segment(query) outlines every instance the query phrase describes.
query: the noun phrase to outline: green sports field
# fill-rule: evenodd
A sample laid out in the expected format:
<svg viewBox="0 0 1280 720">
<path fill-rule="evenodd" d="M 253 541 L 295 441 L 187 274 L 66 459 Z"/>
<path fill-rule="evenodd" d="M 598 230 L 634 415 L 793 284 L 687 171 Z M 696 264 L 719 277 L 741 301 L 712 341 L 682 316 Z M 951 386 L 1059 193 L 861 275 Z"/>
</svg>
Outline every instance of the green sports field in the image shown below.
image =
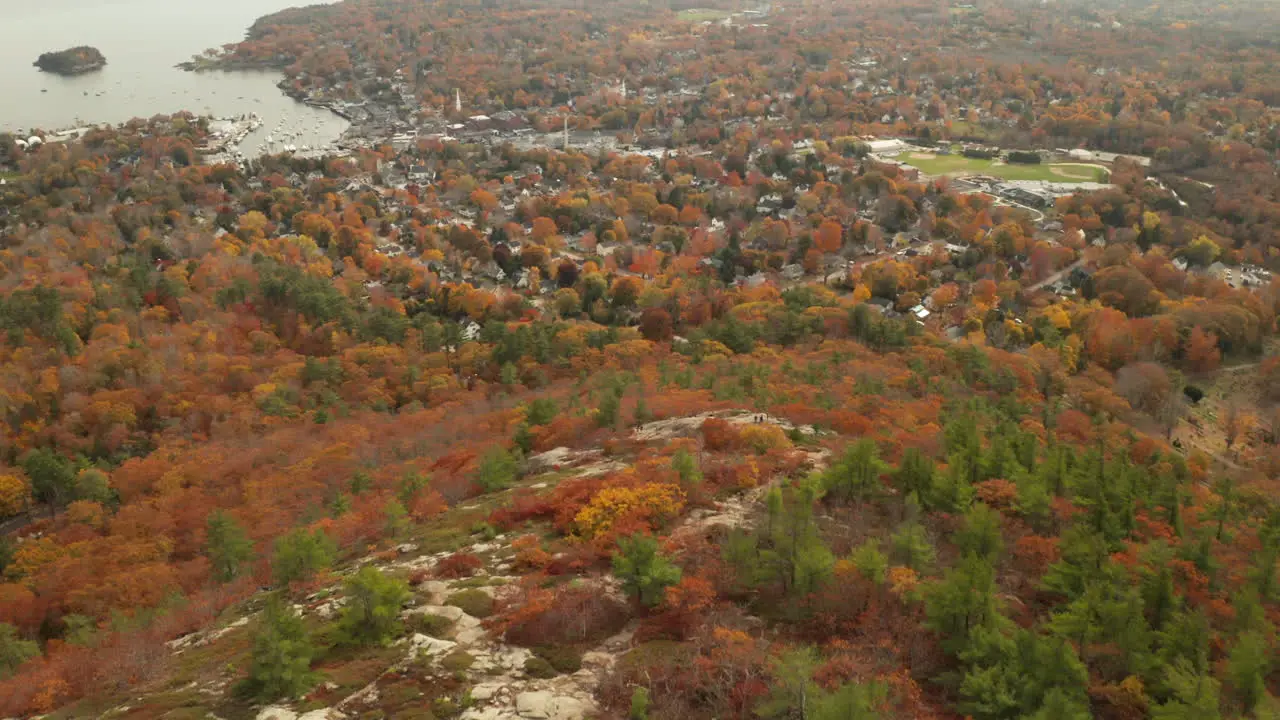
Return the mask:
<svg viewBox="0 0 1280 720">
<path fill-rule="evenodd" d="M 1102 166 L 1074 163 L 1058 163 L 1031 165 L 1002 163 L 998 161 L 970 158 L 959 155 L 943 155 L 931 156 L 925 153 L 903 153 L 895 158 L 916 168 L 927 175 L 988 175 L 1008 180 L 1036 180 L 1066 183 L 1089 182 L 1106 182 L 1110 172 Z"/>
<path fill-rule="evenodd" d="M 717 21 L 728 17 L 731 13 L 725 11 L 714 9 L 693 8 L 677 12 L 677 16 L 680 20 L 688 22 L 696 22 Z"/>
</svg>

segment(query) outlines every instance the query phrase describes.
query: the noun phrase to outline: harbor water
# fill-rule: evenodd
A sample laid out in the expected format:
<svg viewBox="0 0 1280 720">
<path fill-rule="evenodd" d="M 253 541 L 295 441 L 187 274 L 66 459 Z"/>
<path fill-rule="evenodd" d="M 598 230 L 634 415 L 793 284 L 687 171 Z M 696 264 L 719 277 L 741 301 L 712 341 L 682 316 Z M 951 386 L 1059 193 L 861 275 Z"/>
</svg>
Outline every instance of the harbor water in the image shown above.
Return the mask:
<svg viewBox="0 0 1280 720">
<path fill-rule="evenodd" d="M 244 39 L 246 30 L 259 17 L 300 3 L 284 0 L 43 0 L 35 3 L 16 0 L 0 0 L 0 125 L 0 131 L 25 132 L 118 122 L 181 111 L 232 119 L 255 113 L 262 119 L 261 127 L 248 135 L 240 147 L 246 155 L 257 154 L 271 135 L 275 152 L 287 146 L 316 148 L 334 142 L 349 124 L 327 110 L 307 106 L 284 95 L 276 85 L 281 74 L 267 71 L 187 72 L 174 66 L 199 53 Z M 91 45 L 102 51 L 108 63 L 104 69 L 71 78 L 38 71 L 32 64 L 41 53 L 80 45 Z"/>
</svg>

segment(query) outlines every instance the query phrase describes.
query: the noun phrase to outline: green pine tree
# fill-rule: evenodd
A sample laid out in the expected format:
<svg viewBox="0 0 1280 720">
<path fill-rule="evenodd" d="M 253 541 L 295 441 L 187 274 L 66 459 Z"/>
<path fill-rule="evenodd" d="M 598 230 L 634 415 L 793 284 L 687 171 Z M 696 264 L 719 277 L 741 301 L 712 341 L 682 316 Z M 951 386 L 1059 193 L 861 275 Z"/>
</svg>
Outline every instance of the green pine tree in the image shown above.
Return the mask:
<svg viewBox="0 0 1280 720">
<path fill-rule="evenodd" d="M 397 634 L 401 626 L 399 614 L 404 603 L 410 596 L 407 585 L 402 581 L 387 575 L 373 566 L 366 565 L 343 584 L 347 601 L 338 622 L 338 634 L 345 643 L 356 645 L 371 645 L 384 644 Z"/>
<path fill-rule="evenodd" d="M 916 519 L 911 519 L 899 526 L 891 537 L 891 557 L 895 563 L 908 567 L 920 573 L 926 572 L 932 568 L 936 558 L 936 553 L 933 543 L 929 540 L 927 530 Z"/>
<path fill-rule="evenodd" d="M 964 515 L 964 524 L 955 539 L 958 548 L 965 554 L 975 554 L 988 559 L 994 562 L 998 558 L 1003 547 L 1002 531 L 999 514 L 983 503 L 976 503 Z"/>
<path fill-rule="evenodd" d="M 621 403 L 621 394 L 611 389 L 605 391 L 598 405 L 596 420 L 598 426 L 607 428 L 615 426 L 617 422 Z"/>
<path fill-rule="evenodd" d="M 886 581 L 888 566 L 888 557 L 879 549 L 879 542 L 872 539 L 855 548 L 850 558 L 854 566 L 864 578 L 878 584 L 882 584 Z"/>
<path fill-rule="evenodd" d="M 809 593 L 829 576 L 834 565 L 834 556 L 820 538 L 814 516 L 814 504 L 822 497 L 821 476 L 812 476 L 767 497 L 767 503 L 770 513 L 768 524 L 769 551 L 762 553 L 762 560 L 772 571 L 786 593 L 801 595 Z"/>
<path fill-rule="evenodd" d="M 1197 673 L 1185 663 L 1181 662 L 1166 669 L 1166 681 L 1172 692 L 1172 698 L 1166 702 L 1154 706 L 1151 710 L 1151 720 L 1220 720 L 1219 682 L 1205 673 Z"/>
<path fill-rule="evenodd" d="M 1065 690 L 1058 688 L 1053 688 L 1046 695 L 1040 708 L 1032 714 L 1025 716 L 1027 720 L 1092 720 L 1094 716 L 1086 700 L 1073 696 Z"/>
<path fill-rule="evenodd" d="M 862 501 L 878 495 L 882 488 L 879 478 L 889 467 L 880 460 L 875 442 L 868 438 L 864 438 L 846 447 L 841 457 L 822 474 L 823 489 L 828 497 L 835 501 L 842 502 Z"/>
<path fill-rule="evenodd" d="M 229 515 L 220 509 L 208 515 L 207 528 L 206 553 L 210 561 L 214 576 L 219 582 L 228 582 L 238 576 L 243 565 L 252 557 L 253 545 L 242 527 Z"/>
<path fill-rule="evenodd" d="M 534 427 L 546 425 L 556 418 L 558 411 L 557 406 L 554 400 L 549 398 L 535 398 L 529 404 L 526 409 L 525 416 L 525 421 L 529 426 Z"/>
<path fill-rule="evenodd" d="M 703 478 L 696 459 L 686 448 L 680 447 L 672 457 L 671 467 L 678 474 L 682 486 L 689 487 L 699 485 Z"/>
<path fill-rule="evenodd" d="M 929 491 L 933 485 L 935 469 L 933 461 L 916 447 L 909 447 L 904 451 L 901 463 L 893 475 L 893 483 L 906 497 L 914 496 L 919 503 L 923 504 L 927 502 Z"/>
<path fill-rule="evenodd" d="M 390 498 L 383 507 L 384 523 L 384 534 L 389 538 L 393 539 L 403 534 L 409 527 L 408 513 L 401 501 L 395 498 Z"/>
<path fill-rule="evenodd" d="M 629 712 L 628 714 L 629 720 L 649 720 L 650 695 L 648 689 L 644 687 L 636 687 L 632 693 Z"/>
<path fill-rule="evenodd" d="M 484 492 L 492 492 L 506 488 L 515 481 L 518 469 L 516 459 L 504 448 L 499 447 L 491 450 L 484 455 L 478 470 L 477 483 Z"/>
<path fill-rule="evenodd" d="M 335 542 L 322 530 L 318 529 L 309 532 L 303 528 L 299 528 L 278 539 L 275 544 L 275 552 L 272 562 L 273 571 L 277 584 L 286 585 L 292 582 L 309 578 L 318 572 L 329 567 L 333 562 L 337 552 Z"/>
<path fill-rule="evenodd" d="M 533 435 L 527 422 L 523 422 L 518 425 L 514 434 L 512 442 L 523 453 L 527 455 L 532 452 L 534 440 Z"/>
<path fill-rule="evenodd" d="M 812 701 L 806 720 L 879 720 L 884 716 L 880 710 L 888 698 L 888 689 L 882 683 L 848 683 L 829 693 L 821 693 Z"/>
<path fill-rule="evenodd" d="M 941 636 L 943 648 L 953 654 L 959 653 L 967 644 L 972 630 L 994 621 L 999 613 L 995 590 L 995 571 L 988 559 L 975 555 L 967 555 L 958 566 L 948 571 L 943 579 L 932 584 L 925 592 L 926 626 Z"/>
<path fill-rule="evenodd" d="M 267 601 L 253 635 L 249 675 L 241 689 L 248 695 L 263 700 L 298 697 L 313 684 L 315 675 L 309 670 L 314 651 L 301 617 L 277 596 L 271 595 Z"/>
<path fill-rule="evenodd" d="M 6 623 L 0 623 L 0 679 L 7 677 L 28 660 L 39 656 L 40 652 L 39 645 L 35 642 L 22 639 L 13 625 Z"/>
<path fill-rule="evenodd" d="M 767 697 L 756 709 L 757 714 L 766 718 L 808 718 L 811 702 L 820 694 L 820 690 L 813 680 L 813 673 L 818 665 L 818 656 L 812 648 L 806 647 L 786 652 L 772 661 L 773 684 Z"/>
<path fill-rule="evenodd" d="M 420 493 L 429 487 L 430 481 L 429 476 L 416 473 L 408 473 L 401 480 L 397 492 L 397 497 L 403 506 L 408 507 L 412 505 L 414 501 Z"/>
<path fill-rule="evenodd" d="M 1271 668 L 1271 653 L 1265 636 L 1259 631 L 1250 631 L 1241 635 L 1229 654 L 1228 663 L 1228 674 L 1235 695 L 1246 710 L 1251 711 L 1263 700 L 1267 692 L 1266 678 Z"/>
<path fill-rule="evenodd" d="M 612 557 L 613 572 L 621 579 L 628 594 L 647 606 L 655 606 L 662 601 L 664 589 L 679 582 L 681 578 L 681 569 L 658 552 L 658 542 L 649 535 L 637 534 L 618 540 L 618 550 Z"/>
</svg>

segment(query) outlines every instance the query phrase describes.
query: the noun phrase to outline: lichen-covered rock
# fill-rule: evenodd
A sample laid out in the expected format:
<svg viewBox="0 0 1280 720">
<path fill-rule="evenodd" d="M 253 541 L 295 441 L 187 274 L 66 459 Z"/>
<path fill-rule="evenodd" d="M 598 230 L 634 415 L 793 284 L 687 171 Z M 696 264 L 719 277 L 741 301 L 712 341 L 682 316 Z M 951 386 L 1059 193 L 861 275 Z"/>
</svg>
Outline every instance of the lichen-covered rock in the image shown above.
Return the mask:
<svg viewBox="0 0 1280 720">
<path fill-rule="evenodd" d="M 259 712 L 254 720 L 298 720 L 298 714 L 290 709 L 278 706 L 268 706 Z"/>
<path fill-rule="evenodd" d="M 336 709 L 330 708 L 321 709 L 310 711 L 298 717 L 297 720 L 344 720 L 347 716 Z"/>
<path fill-rule="evenodd" d="M 439 655 L 453 650 L 458 644 L 452 641 L 435 638 L 420 633 L 416 633 L 408 639 L 412 653 L 424 652 L 430 655 Z"/>
<path fill-rule="evenodd" d="M 587 702 L 571 696 L 557 695 L 549 691 L 531 691 L 518 694 L 516 698 L 516 710 L 519 717 L 531 720 L 582 720 L 592 708 Z"/>
</svg>

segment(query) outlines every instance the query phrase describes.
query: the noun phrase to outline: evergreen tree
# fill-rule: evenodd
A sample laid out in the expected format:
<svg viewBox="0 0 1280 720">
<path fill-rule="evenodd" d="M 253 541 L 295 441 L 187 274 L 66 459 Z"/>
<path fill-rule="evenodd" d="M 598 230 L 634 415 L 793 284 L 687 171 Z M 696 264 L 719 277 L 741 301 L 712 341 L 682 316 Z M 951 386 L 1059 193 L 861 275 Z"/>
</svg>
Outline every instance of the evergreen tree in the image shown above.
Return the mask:
<svg viewBox="0 0 1280 720">
<path fill-rule="evenodd" d="M 1280 720 L 1280 700 L 1268 693 L 1254 710 L 1254 715 L 1257 720 Z"/>
<path fill-rule="evenodd" d="M 557 406 L 554 400 L 549 398 L 536 398 L 531 401 L 526 409 L 525 418 L 525 422 L 532 427 L 536 427 L 549 424 L 556 416 L 558 412 Z"/>
<path fill-rule="evenodd" d="M 209 558 L 215 578 L 221 582 L 227 582 L 238 576 L 242 565 L 252 557 L 253 545 L 242 528 L 230 515 L 218 509 L 209 515 L 207 521 L 207 530 L 206 553 Z"/>
<path fill-rule="evenodd" d="M 1215 523 L 1215 541 L 1223 542 L 1227 523 L 1238 515 L 1237 504 L 1237 493 L 1235 485 L 1235 479 L 1228 473 L 1222 477 L 1215 485 L 1214 489 L 1218 496 L 1218 500 L 1213 507 L 1212 516 Z"/>
<path fill-rule="evenodd" d="M 1210 629 L 1208 620 L 1200 610 L 1175 612 L 1156 634 L 1157 658 L 1161 666 L 1172 666 L 1183 664 L 1198 674 L 1206 673 L 1209 667 L 1208 658 L 1210 638 Z"/>
<path fill-rule="evenodd" d="M 527 456 L 533 449 L 534 437 L 527 422 L 523 422 L 518 425 L 513 437 L 512 443 L 523 453 Z"/>
<path fill-rule="evenodd" d="M 969 453 L 953 452 L 948 455 L 946 470 L 934 474 L 933 485 L 928 494 L 924 506 L 931 509 L 952 513 L 963 512 L 968 508 L 974 495 L 973 484 L 977 466 L 976 460 Z"/>
<path fill-rule="evenodd" d="M 516 479 L 517 471 L 517 464 L 515 458 L 506 449 L 499 447 L 491 450 L 483 456 L 478 470 L 477 483 L 484 492 L 492 492 L 506 488 Z"/>
<path fill-rule="evenodd" d="M 638 425 L 650 422 L 654 417 L 648 406 L 644 396 L 638 397 L 634 411 L 633 420 L 634 424 Z"/>
<path fill-rule="evenodd" d="M 427 489 L 430 483 L 430 477 L 416 473 L 408 473 L 401 480 L 397 492 L 397 497 L 404 507 L 410 507 L 421 492 Z"/>
<path fill-rule="evenodd" d="M 1252 711 L 1265 696 L 1267 691 L 1266 678 L 1271 666 L 1271 653 L 1265 636 L 1256 630 L 1241 635 L 1230 653 L 1228 661 L 1228 674 L 1235 695 L 1247 711 Z"/>
<path fill-rule="evenodd" d="M 610 389 L 605 391 L 598 405 L 596 420 L 598 426 L 607 428 L 613 427 L 617 424 L 621 400 L 621 394 Z"/>
<path fill-rule="evenodd" d="M 809 718 L 809 705 L 821 691 L 813 681 L 813 673 L 818 664 L 818 657 L 812 648 L 805 647 L 787 652 L 774 659 L 772 667 L 773 684 L 767 697 L 756 709 L 757 714 L 766 718 Z"/>
<path fill-rule="evenodd" d="M 1002 531 L 999 514 L 983 503 L 976 503 L 965 513 L 963 526 L 956 537 L 956 544 L 962 553 L 979 555 L 994 562 L 998 557 L 1003 547 Z"/>
<path fill-rule="evenodd" d="M 36 499 L 46 503 L 54 510 L 74 499 L 76 480 L 75 463 L 53 449 L 41 448 L 29 452 L 24 455 L 21 462 L 22 468 L 31 482 L 31 486 Z"/>
<path fill-rule="evenodd" d="M 1000 615 L 995 592 L 995 572 L 989 560 L 978 555 L 966 555 L 958 566 L 949 570 L 942 579 L 930 585 L 925 594 L 926 626 L 941 636 L 943 648 L 954 655 L 967 645 L 972 630 L 994 621 Z"/>
<path fill-rule="evenodd" d="M 249 676 L 241 688 L 250 696 L 263 700 L 296 697 L 309 688 L 315 679 L 310 670 L 313 649 L 301 617 L 275 595 L 271 595 L 267 601 L 253 635 Z"/>
<path fill-rule="evenodd" d="M 1017 488 L 1018 494 L 1016 505 L 1017 512 L 1038 530 L 1045 530 L 1051 514 L 1051 504 L 1052 498 L 1050 490 L 1041 473 L 1037 472 L 1017 472 L 1012 479 Z"/>
<path fill-rule="evenodd" d="M 894 485 L 907 497 L 914 496 L 919 503 L 923 504 L 927 501 L 929 492 L 933 485 L 935 469 L 932 460 L 916 447 L 910 447 L 905 450 L 900 464 L 893 476 Z"/>
<path fill-rule="evenodd" d="M 1000 626 L 1005 623 L 989 621 L 970 629 L 957 656 L 965 667 L 958 691 L 960 699 L 956 707 L 964 714 L 976 718 L 1005 718 L 1015 716 L 1019 707 L 1019 685 L 1023 669 L 1017 665 L 1017 649 L 1015 640 Z"/>
<path fill-rule="evenodd" d="M 769 502 L 770 550 L 764 554 L 763 561 L 770 566 L 788 594 L 807 594 L 829 576 L 834 564 L 834 557 L 819 537 L 813 514 L 813 506 L 822 495 L 821 478 L 812 476 L 778 493 L 776 505 Z"/>
<path fill-rule="evenodd" d="M 628 716 L 629 720 L 649 720 L 649 715 L 650 697 L 648 689 L 644 687 L 636 687 L 632 694 Z"/>
<path fill-rule="evenodd" d="M 936 557 L 936 552 L 928 537 L 927 531 L 916 519 L 911 519 L 899 526 L 891 538 L 891 556 L 896 563 L 910 568 L 920 573 L 926 572 L 933 567 Z"/>
<path fill-rule="evenodd" d="M 880 709 L 888 699 L 888 689 L 884 684 L 874 682 L 866 684 L 850 682 L 829 693 L 820 693 L 811 704 L 811 708 L 807 716 L 808 720 L 880 720 L 883 716 Z"/>
<path fill-rule="evenodd" d="M 337 553 L 335 542 L 320 528 L 310 532 L 304 529 L 299 528 L 280 538 L 276 542 L 272 566 L 277 584 L 286 585 L 294 581 L 306 579 L 331 565 Z"/>
<path fill-rule="evenodd" d="M 1054 614 L 1049 623 L 1055 635 L 1076 643 L 1087 662 L 1089 648 L 1093 643 L 1104 642 L 1117 648 L 1131 673 L 1140 675 L 1150 670 L 1152 634 L 1144 614 L 1140 591 L 1132 585 L 1124 570 L 1108 563 L 1098 577 L 1088 581 L 1083 592 L 1060 611 Z"/>
<path fill-rule="evenodd" d="M 22 639 L 13 625 L 6 623 L 0 623 L 0 679 L 7 677 L 28 660 L 39 656 L 40 650 L 37 643 Z"/>
<path fill-rule="evenodd" d="M 733 529 L 726 536 L 722 544 L 722 557 L 726 564 L 734 570 L 734 577 L 739 590 L 754 588 L 773 578 L 773 571 L 763 563 L 761 547 L 761 536 L 738 529 Z"/>
<path fill-rule="evenodd" d="M 662 601 L 664 589 L 679 582 L 681 577 L 681 569 L 659 553 L 657 541 L 649 535 L 636 534 L 619 540 L 619 550 L 612 557 L 613 571 L 622 581 L 627 593 L 646 605 L 655 606 Z"/>
<path fill-rule="evenodd" d="M 1265 544 L 1255 555 L 1255 563 L 1249 574 L 1250 578 L 1259 597 L 1267 601 L 1275 599 L 1280 593 L 1280 581 L 1277 581 L 1277 568 L 1280 563 L 1280 541 L 1272 544 Z"/>
<path fill-rule="evenodd" d="M 877 584 L 882 584 L 886 581 L 888 566 L 888 558 L 879 548 L 879 543 L 875 540 L 869 540 L 853 550 L 850 560 L 854 566 L 863 577 Z"/>
<path fill-rule="evenodd" d="M 1087 686 L 1089 682 L 1088 671 L 1071 645 L 1060 639 L 1038 635 L 1030 631 L 1019 631 L 1017 642 L 1018 648 L 1017 664 L 1021 677 L 1019 684 L 1019 706 L 1023 714 L 1035 713 L 1043 715 L 1046 708 L 1060 708 L 1067 712 L 1061 717 L 1068 718 L 1078 717 L 1081 712 L 1088 718 Z M 1048 718 L 1057 717 L 1049 713 Z"/>
<path fill-rule="evenodd" d="M 1266 610 L 1258 593 L 1254 588 L 1246 587 L 1231 596 L 1231 606 L 1235 612 L 1234 629 L 1238 632 L 1247 632 L 1253 630 L 1261 631 L 1265 634 L 1271 634 L 1273 629 L 1267 618 Z"/>
<path fill-rule="evenodd" d="M 1027 720 L 1092 720 L 1094 716 L 1089 707 L 1087 701 L 1074 697 L 1060 688 L 1054 688 L 1047 693 L 1040 708 L 1032 714 L 1025 716 Z"/>
<path fill-rule="evenodd" d="M 384 521 L 384 534 L 389 538 L 396 538 L 405 532 L 409 526 L 408 514 L 404 505 L 397 498 L 391 498 L 385 504 L 383 509 Z"/>
<path fill-rule="evenodd" d="M 349 484 L 349 490 L 352 495 L 357 497 L 371 488 L 373 483 L 372 479 L 369 474 L 363 471 L 358 471 L 352 477 Z"/>
<path fill-rule="evenodd" d="M 879 494 L 882 489 L 879 478 L 887 469 L 887 465 L 880 460 L 875 442 L 868 438 L 864 438 L 846 447 L 841 457 L 822 474 L 823 487 L 827 496 L 836 501 L 847 502 L 866 500 Z"/>
<path fill-rule="evenodd" d="M 1070 645 L 1060 639 L 1044 637 L 1027 630 L 1015 630 L 1013 624 L 1003 616 L 995 616 L 991 622 L 972 630 L 964 648 L 957 654 L 964 667 L 958 692 L 960 699 L 958 709 L 975 718 L 1023 718 L 1063 710 L 1070 711 L 1065 717 L 1088 717 L 1087 685 L 1088 673 Z"/>
<path fill-rule="evenodd" d="M 337 518 L 342 516 L 351 510 L 351 498 L 346 492 L 340 492 L 333 497 L 329 505 L 329 513 L 331 517 Z"/>
<path fill-rule="evenodd" d="M 993 435 L 990 446 L 982 458 L 980 475 L 981 481 L 996 478 L 1004 479 L 1011 476 L 1015 470 L 1026 470 L 1018 462 L 1014 450 L 1009 441 L 1012 429 L 1006 426 L 1001 428 Z"/>
<path fill-rule="evenodd" d="M 1140 588 L 1145 608 L 1145 613 L 1154 629 L 1158 630 L 1162 628 L 1181 604 L 1175 593 L 1171 563 L 1174 559 L 1174 552 L 1162 541 L 1154 541 L 1144 552 L 1144 569 Z"/>
<path fill-rule="evenodd" d="M 1172 698 L 1167 702 L 1154 706 L 1151 711 L 1151 720 L 1220 720 L 1221 716 L 1219 704 L 1219 683 L 1207 674 L 1196 672 L 1184 663 L 1179 663 L 1165 669 L 1166 681 L 1172 692 Z"/>
<path fill-rule="evenodd" d="M 672 457 L 671 467 L 678 474 L 682 486 L 689 487 L 701 484 L 703 477 L 695 458 L 686 448 L 680 447 Z"/>
<path fill-rule="evenodd" d="M 1060 552 L 1060 559 L 1049 567 L 1041 581 L 1044 589 L 1073 599 L 1083 593 L 1088 579 L 1096 576 L 1109 561 L 1110 551 L 1103 539 L 1089 527 L 1078 524 L 1068 529 L 1062 536 L 1059 546 Z"/>
<path fill-rule="evenodd" d="M 343 584 L 347 600 L 338 623 L 338 633 L 345 643 L 357 645 L 372 645 L 385 643 L 397 633 L 400 627 L 399 614 L 404 603 L 410 596 L 407 585 L 402 581 L 389 576 L 372 566 L 367 565 Z"/>
</svg>

